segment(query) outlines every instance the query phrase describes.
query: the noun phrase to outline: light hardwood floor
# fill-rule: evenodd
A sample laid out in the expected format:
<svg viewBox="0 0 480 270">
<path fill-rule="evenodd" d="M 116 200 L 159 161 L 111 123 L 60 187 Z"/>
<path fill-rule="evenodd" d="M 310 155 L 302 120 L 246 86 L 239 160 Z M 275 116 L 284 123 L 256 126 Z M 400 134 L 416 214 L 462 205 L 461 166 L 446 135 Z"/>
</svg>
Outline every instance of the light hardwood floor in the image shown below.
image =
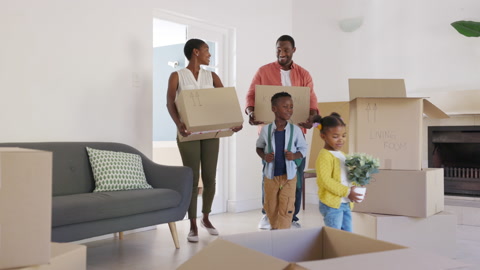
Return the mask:
<svg viewBox="0 0 480 270">
<path fill-rule="evenodd" d="M 193 255 L 217 238 L 208 234 L 204 228 L 199 227 L 200 242 L 195 244 L 187 242 L 186 238 L 189 228 L 188 220 L 177 222 L 177 228 L 180 241 L 180 249 L 175 249 L 173 241 L 167 224 L 159 225 L 156 230 L 151 230 L 129 234 L 125 234 L 123 240 L 112 238 L 84 243 L 87 247 L 87 264 L 88 270 L 103 270 L 107 269 L 124 270 L 148 270 L 175 269 Z M 258 231 L 257 226 L 261 216 L 260 210 L 239 213 L 228 213 L 212 215 L 210 219 L 222 235 Z M 467 269 L 480 269 L 480 227 L 473 226 L 457 225 L 457 247 L 456 258 L 473 265 Z M 303 228 L 309 228 L 323 226 L 323 220 L 315 204 L 307 204 L 306 210 L 300 212 L 299 217 Z"/>
</svg>

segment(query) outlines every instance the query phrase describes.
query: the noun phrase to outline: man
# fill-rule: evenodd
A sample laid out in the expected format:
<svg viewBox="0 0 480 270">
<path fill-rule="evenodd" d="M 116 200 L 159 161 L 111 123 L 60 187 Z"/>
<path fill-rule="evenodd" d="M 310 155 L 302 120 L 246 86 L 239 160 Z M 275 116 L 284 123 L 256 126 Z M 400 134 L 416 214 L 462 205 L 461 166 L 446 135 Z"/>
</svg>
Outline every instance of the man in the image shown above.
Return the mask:
<svg viewBox="0 0 480 270">
<path fill-rule="evenodd" d="M 296 50 L 294 39 L 288 35 L 283 35 L 276 41 L 276 51 L 277 61 L 265 65 L 259 68 L 254 77 L 247 93 L 245 113 L 249 116 L 249 123 L 252 125 L 260 125 L 264 122 L 256 121 L 254 113 L 255 97 L 255 89 L 256 85 L 300 86 L 310 87 L 310 117 L 306 121 L 298 124 L 303 128 L 304 135 L 307 129 L 312 128 L 312 117 L 318 114 L 317 103 L 317 99 L 313 87 L 313 81 L 308 71 L 293 62 L 292 57 Z M 300 209 L 301 201 L 303 173 L 305 166 L 305 156 L 301 165 L 297 169 L 297 183 L 295 201 L 295 210 L 292 222 L 292 227 L 301 228 L 297 215 Z M 262 210 L 263 216 L 259 224 L 259 229 L 270 229 L 270 224 L 263 208 Z M 264 199 L 263 183 L 262 185 L 262 206 Z"/>
</svg>

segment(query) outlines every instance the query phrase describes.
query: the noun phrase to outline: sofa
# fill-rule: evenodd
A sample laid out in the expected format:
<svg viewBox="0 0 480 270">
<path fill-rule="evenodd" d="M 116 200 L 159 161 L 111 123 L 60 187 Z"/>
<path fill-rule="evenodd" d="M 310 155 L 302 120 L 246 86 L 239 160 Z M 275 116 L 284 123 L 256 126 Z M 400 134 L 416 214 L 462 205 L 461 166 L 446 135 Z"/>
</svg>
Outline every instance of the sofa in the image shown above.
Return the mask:
<svg viewBox="0 0 480 270">
<path fill-rule="evenodd" d="M 133 147 L 121 143 L 99 142 L 33 142 L 29 143 L 0 143 L 0 147 L 17 147 L 49 151 L 53 153 L 52 192 L 52 242 L 70 242 L 97 236 L 161 224 L 168 223 L 176 248 L 179 248 L 175 222 L 184 218 L 190 202 L 192 187 L 193 176 L 191 168 L 180 166 L 166 166 L 155 163 Z M 99 192 L 92 192 L 95 188 L 95 182 L 86 147 L 97 149 L 129 153 L 140 155 L 146 180 L 154 188 L 150 189 Z"/>
</svg>

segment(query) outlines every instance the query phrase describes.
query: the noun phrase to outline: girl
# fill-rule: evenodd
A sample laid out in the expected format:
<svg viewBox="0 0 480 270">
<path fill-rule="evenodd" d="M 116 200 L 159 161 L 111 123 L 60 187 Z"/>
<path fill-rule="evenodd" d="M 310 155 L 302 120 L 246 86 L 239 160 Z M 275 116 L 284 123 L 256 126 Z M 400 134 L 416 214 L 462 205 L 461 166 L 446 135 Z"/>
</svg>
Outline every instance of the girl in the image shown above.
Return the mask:
<svg viewBox="0 0 480 270">
<path fill-rule="evenodd" d="M 324 148 L 320 151 L 316 161 L 316 168 L 318 191 L 320 202 L 319 208 L 324 220 L 325 225 L 331 227 L 351 232 L 352 230 L 351 210 L 354 202 L 360 199 L 360 194 L 355 193 L 355 187 L 347 178 L 347 170 L 345 166 L 345 157 L 344 153 L 340 151 L 345 141 L 346 135 L 346 126 L 339 114 L 334 112 L 330 115 L 325 117 L 317 116 L 313 119 L 316 126 L 320 131 L 320 136 L 325 143 Z"/>
</svg>

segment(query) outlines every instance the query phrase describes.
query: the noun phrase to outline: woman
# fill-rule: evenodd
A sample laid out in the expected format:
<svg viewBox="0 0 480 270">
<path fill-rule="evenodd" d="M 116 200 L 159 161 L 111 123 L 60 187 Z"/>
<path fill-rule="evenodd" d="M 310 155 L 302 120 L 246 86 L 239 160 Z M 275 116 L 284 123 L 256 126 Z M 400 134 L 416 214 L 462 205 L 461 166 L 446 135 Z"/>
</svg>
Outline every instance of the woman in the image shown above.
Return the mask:
<svg viewBox="0 0 480 270">
<path fill-rule="evenodd" d="M 214 197 L 215 193 L 215 181 L 217 164 L 219 147 L 219 138 L 194 141 L 179 142 L 177 137 L 177 142 L 184 166 L 192 168 L 194 176 L 192 194 L 188 215 L 190 222 L 190 231 L 187 238 L 189 242 L 199 242 L 198 229 L 196 221 L 197 211 L 198 184 L 199 180 L 200 166 L 204 188 L 202 196 L 203 200 L 202 210 L 203 216 L 201 223 L 211 235 L 218 235 L 218 232 L 209 219 L 209 215 Z M 185 137 L 191 134 L 186 128 L 185 124 L 180 119 L 175 103 L 176 96 L 181 91 L 197 89 L 201 89 L 223 87 L 221 80 L 216 73 L 200 68 L 200 65 L 208 65 L 210 62 L 209 46 L 203 41 L 198 39 L 191 39 L 186 42 L 184 49 L 184 53 L 189 62 L 187 67 L 171 74 L 169 79 L 167 97 L 167 108 L 181 136 Z M 238 126 L 231 129 L 236 132 L 242 129 L 242 126 Z"/>
</svg>

